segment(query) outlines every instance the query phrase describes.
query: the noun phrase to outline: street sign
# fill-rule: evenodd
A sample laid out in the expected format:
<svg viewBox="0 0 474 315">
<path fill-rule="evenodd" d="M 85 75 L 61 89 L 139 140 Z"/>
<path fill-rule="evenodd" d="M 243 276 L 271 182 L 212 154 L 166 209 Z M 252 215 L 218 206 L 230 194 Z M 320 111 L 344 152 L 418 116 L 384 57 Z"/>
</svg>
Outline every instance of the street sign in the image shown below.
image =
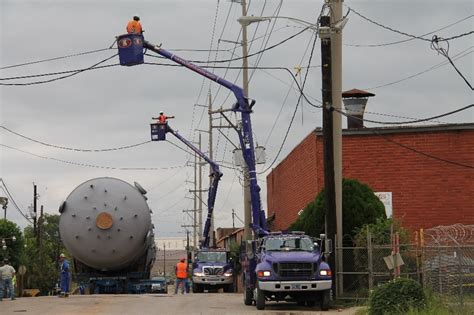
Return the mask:
<svg viewBox="0 0 474 315">
<path fill-rule="evenodd" d="M 22 276 L 26 273 L 27 269 L 26 266 L 22 265 L 21 264 L 18 268 L 18 274 Z"/>
</svg>

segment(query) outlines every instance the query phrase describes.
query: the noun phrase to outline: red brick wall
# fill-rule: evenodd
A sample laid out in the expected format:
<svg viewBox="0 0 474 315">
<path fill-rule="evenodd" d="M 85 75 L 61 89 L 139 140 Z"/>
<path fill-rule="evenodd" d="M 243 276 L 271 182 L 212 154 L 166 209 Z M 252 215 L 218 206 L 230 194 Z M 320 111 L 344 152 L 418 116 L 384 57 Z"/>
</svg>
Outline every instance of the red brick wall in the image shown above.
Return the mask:
<svg viewBox="0 0 474 315">
<path fill-rule="evenodd" d="M 474 224 L 474 170 L 450 164 L 421 155 L 386 140 L 387 138 L 425 153 L 447 160 L 474 166 L 474 130 L 450 130 L 417 132 L 391 133 L 382 135 L 366 134 L 347 134 L 343 136 L 343 177 L 357 179 L 367 184 L 375 191 L 392 192 L 393 214 L 395 218 L 400 219 L 404 226 L 411 229 L 427 228 L 439 225 L 448 225 L 456 223 Z M 304 139 L 267 177 L 267 192 L 269 216 L 275 213 L 274 229 L 284 229 L 296 219 L 298 211 L 313 200 L 324 184 L 323 146 L 322 139 L 313 132 Z"/>
</svg>

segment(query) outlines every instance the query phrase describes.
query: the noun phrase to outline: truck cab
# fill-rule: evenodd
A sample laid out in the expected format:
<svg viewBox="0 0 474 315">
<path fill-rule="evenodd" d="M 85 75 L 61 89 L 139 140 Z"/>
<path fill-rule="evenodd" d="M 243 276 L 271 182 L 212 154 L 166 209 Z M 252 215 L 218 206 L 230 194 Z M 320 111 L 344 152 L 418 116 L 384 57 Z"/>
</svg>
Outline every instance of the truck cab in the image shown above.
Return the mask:
<svg viewBox="0 0 474 315">
<path fill-rule="evenodd" d="M 212 291 L 216 291 L 221 288 L 223 288 L 225 292 L 234 292 L 234 273 L 232 260 L 228 251 L 217 249 L 200 249 L 196 254 L 193 264 L 192 281 L 193 279 L 193 293 L 201 293 L 205 290 Z"/>
<path fill-rule="evenodd" d="M 264 309 L 266 301 L 291 301 L 296 302 L 300 305 L 314 306 L 318 300 L 322 310 L 327 310 L 329 306 L 332 272 L 329 266 L 325 261 L 325 254 L 322 249 L 325 241 L 324 236 L 320 239 L 314 239 L 303 233 L 272 233 L 257 240 L 253 246 L 254 253 L 253 258 L 255 265 L 255 274 L 245 276 L 253 283 L 253 292 L 246 291 L 245 295 L 246 304 L 250 304 L 254 301 L 258 309 Z"/>
</svg>

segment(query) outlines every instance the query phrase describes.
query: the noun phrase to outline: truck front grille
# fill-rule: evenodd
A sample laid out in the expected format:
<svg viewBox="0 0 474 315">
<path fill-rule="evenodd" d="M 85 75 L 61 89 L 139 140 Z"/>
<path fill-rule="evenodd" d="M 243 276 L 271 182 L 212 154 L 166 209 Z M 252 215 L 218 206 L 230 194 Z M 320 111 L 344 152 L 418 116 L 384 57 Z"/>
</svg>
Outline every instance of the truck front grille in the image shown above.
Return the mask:
<svg viewBox="0 0 474 315">
<path fill-rule="evenodd" d="M 211 275 L 219 275 L 219 276 L 224 274 L 224 270 L 223 267 L 219 267 L 208 266 L 204 267 L 203 268 L 204 275 L 208 276 Z"/>
<path fill-rule="evenodd" d="M 280 277 L 310 277 L 314 274 L 313 268 L 313 264 L 311 263 L 296 263 L 288 262 L 286 263 L 279 263 L 278 266 L 277 270 Z"/>
</svg>

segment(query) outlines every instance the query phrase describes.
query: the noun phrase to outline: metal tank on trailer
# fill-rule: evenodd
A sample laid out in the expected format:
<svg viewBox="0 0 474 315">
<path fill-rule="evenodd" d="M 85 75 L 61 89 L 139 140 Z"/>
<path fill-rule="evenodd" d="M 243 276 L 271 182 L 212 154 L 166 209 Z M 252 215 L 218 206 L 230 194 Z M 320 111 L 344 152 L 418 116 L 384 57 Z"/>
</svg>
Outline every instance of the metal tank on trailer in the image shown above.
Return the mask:
<svg viewBox="0 0 474 315">
<path fill-rule="evenodd" d="M 151 220 L 151 211 L 146 201 L 146 191 L 137 183 L 133 186 L 122 180 L 109 177 L 102 177 L 89 180 L 81 184 L 72 191 L 60 207 L 60 219 L 59 226 L 61 238 L 65 246 L 74 258 L 76 265 L 76 272 L 81 275 L 82 279 L 88 279 L 89 284 L 95 289 L 100 284 L 99 280 L 109 277 L 109 280 L 121 279 L 120 284 L 116 281 L 109 282 L 117 287 L 121 286 L 120 292 L 126 292 L 129 284 L 148 277 L 155 258 L 155 251 L 153 227 Z"/>
</svg>

